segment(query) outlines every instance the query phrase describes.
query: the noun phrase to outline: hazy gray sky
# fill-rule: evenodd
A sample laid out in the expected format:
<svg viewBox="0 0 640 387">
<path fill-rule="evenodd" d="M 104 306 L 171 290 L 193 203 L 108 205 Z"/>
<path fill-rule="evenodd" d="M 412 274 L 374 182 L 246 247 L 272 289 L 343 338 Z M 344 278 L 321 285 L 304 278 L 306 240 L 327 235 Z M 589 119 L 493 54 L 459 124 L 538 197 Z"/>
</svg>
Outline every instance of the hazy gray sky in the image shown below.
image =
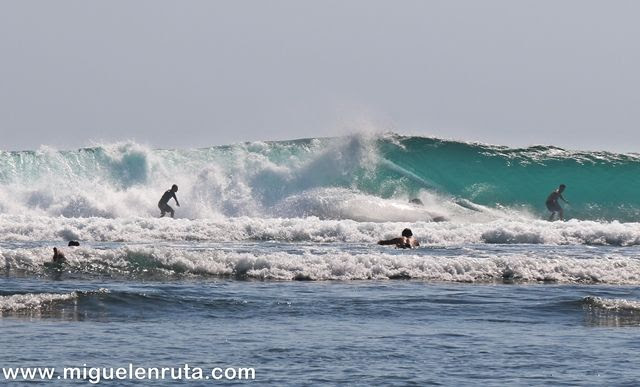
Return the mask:
<svg viewBox="0 0 640 387">
<path fill-rule="evenodd" d="M 552 144 L 569 148 L 639 151 L 640 137 L 640 1 L 484 1 L 332 0 L 134 1 L 50 1 L 0 0 L 0 149 L 35 149 L 42 143 L 66 149 L 89 145 L 94 141 L 134 140 L 157 147 L 198 147 L 243 141 L 326 136 L 367 129 L 479 141 L 508 145 Z"/>
</svg>

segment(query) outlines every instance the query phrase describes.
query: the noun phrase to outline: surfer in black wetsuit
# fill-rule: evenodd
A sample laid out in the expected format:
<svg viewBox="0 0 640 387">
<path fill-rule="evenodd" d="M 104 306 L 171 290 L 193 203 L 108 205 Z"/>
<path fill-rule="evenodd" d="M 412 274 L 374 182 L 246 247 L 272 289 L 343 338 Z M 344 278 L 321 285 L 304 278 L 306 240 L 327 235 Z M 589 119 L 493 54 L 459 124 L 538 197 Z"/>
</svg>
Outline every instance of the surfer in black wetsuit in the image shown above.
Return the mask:
<svg viewBox="0 0 640 387">
<path fill-rule="evenodd" d="M 566 187 L 563 183 L 549 195 L 546 201 L 546 206 L 551 213 L 550 218 L 549 216 L 549 221 L 552 221 L 555 213 L 558 213 L 558 218 L 563 221 L 563 211 L 558 202 L 559 199 L 562 199 L 565 203 L 569 203 L 563 198 L 562 194 Z"/>
<path fill-rule="evenodd" d="M 158 206 L 161 211 L 161 217 L 165 217 L 164 216 L 168 211 L 173 219 L 174 216 L 174 211 L 172 207 L 168 205 L 168 201 L 172 198 L 175 199 L 176 205 L 180 207 L 178 200 L 175 193 L 178 191 L 178 186 L 174 184 L 171 189 L 166 191 L 163 195 L 158 203 Z"/>
<path fill-rule="evenodd" d="M 420 246 L 419 241 L 413 236 L 412 232 L 409 228 L 405 228 L 402 232 L 401 237 L 395 238 L 388 240 L 382 240 L 378 241 L 378 245 L 394 245 L 398 248 L 411 248 Z"/>
<path fill-rule="evenodd" d="M 60 251 L 55 247 L 53 248 L 54 254 L 52 260 L 54 263 L 59 264 L 64 263 L 66 262 L 66 258 L 62 252 Z"/>
</svg>

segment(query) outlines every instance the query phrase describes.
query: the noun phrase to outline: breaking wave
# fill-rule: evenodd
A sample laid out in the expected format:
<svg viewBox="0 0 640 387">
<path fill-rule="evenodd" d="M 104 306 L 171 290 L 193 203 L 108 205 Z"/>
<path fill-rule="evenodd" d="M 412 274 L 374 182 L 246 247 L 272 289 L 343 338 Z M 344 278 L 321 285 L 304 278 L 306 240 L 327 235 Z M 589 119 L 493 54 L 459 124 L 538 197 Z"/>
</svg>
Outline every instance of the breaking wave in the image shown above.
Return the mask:
<svg viewBox="0 0 640 387">
<path fill-rule="evenodd" d="M 118 143 L 71 151 L 59 151 L 45 147 L 32 151 L 0 152 L 0 213 L 13 215 L 118 218 L 158 216 L 157 201 L 163 191 L 176 182 L 180 187 L 179 196 L 182 206 L 177 213 L 179 218 L 212 219 L 219 217 L 280 217 L 295 218 L 313 216 L 323 219 L 348 219 L 373 222 L 450 220 L 466 222 L 518 217 L 533 218 L 545 215 L 544 200 L 547 194 L 561 182 L 567 185 L 566 197 L 572 202 L 565 212 L 569 217 L 585 220 L 634 221 L 640 218 L 640 156 L 600 152 L 573 152 L 550 146 L 538 146 L 519 149 L 418 137 L 409 137 L 387 134 L 271 142 L 257 142 L 207 148 L 180 150 L 154 150 L 136 143 Z M 424 206 L 408 204 L 410 198 L 420 198 Z"/>
<path fill-rule="evenodd" d="M 192 277 L 228 277 L 242 279 L 277 280 L 346 280 L 413 279 L 458 282 L 546 282 L 569 283 L 640 284 L 640 262 L 633 253 L 607 252 L 595 255 L 590 251 L 579 252 L 521 249 L 493 251 L 467 247 L 451 250 L 443 249 L 404 251 L 382 248 L 373 250 L 367 246 L 346 248 L 342 245 L 297 244 L 293 245 L 258 246 L 218 244 L 206 246 L 129 246 L 109 249 L 84 247 L 66 250 L 68 263 L 60 266 L 51 265 L 49 248 L 21 248 L 5 251 L 0 256 L 0 264 L 9 275 L 19 273 L 46 276 L 142 279 L 156 279 Z"/>
</svg>

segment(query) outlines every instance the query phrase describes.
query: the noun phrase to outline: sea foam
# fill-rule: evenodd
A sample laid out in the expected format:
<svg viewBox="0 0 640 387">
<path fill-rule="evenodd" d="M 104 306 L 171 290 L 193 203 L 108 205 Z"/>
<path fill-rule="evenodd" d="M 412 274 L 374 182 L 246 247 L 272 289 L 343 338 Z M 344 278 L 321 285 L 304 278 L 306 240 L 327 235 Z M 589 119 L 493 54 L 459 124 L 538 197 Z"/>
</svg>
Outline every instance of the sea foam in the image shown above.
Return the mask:
<svg viewBox="0 0 640 387">
<path fill-rule="evenodd" d="M 59 275 L 137 278 L 165 278 L 189 276 L 202 277 L 225 277 L 278 280 L 333 280 L 412 279 L 459 282 L 530 282 L 640 284 L 640 262 L 635 256 L 615 251 L 595 256 L 588 251 L 561 250 L 555 252 L 547 248 L 539 250 L 516 249 L 495 251 L 490 249 L 459 248 L 451 252 L 440 249 L 426 249 L 411 251 L 399 251 L 382 247 L 375 249 L 327 245 L 280 245 L 269 248 L 238 244 L 233 246 L 218 244 L 207 246 L 131 246 L 107 249 L 83 247 L 65 250 L 68 262 L 61 268 L 50 268 L 47 248 L 18 249 L 3 251 L 0 255 L 0 263 L 8 273 L 17 272 L 60 277 Z"/>
<path fill-rule="evenodd" d="M 410 227 L 423 245 L 446 246 L 481 243 L 492 244 L 526 244 L 640 246 L 640 223 L 630 223 L 583 221 L 551 222 L 524 218 L 518 219 L 501 219 L 485 222 L 372 222 L 361 222 L 349 220 L 320 219 L 316 217 L 296 218 L 220 217 L 209 219 L 163 219 L 142 217 L 117 219 L 99 218 L 74 218 L 39 216 L 0 215 L 0 241 L 54 241 L 79 240 L 84 243 L 99 242 L 208 241 L 218 242 L 236 241 L 331 242 L 364 243 L 373 244 L 379 240 L 397 236 L 406 227 Z"/>
</svg>

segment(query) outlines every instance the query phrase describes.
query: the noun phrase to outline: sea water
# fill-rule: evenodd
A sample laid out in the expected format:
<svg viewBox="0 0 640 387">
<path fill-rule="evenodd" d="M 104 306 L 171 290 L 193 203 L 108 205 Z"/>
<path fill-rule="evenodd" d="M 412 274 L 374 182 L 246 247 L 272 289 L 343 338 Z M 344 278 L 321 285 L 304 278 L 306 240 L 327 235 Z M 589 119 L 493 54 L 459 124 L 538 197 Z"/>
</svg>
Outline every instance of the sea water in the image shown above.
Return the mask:
<svg viewBox="0 0 640 387">
<path fill-rule="evenodd" d="M 640 304 L 639 158 L 635 155 L 568 151 L 553 147 L 509 148 L 388 134 L 384 135 L 253 143 L 189 150 L 154 150 L 132 142 L 71 151 L 40 150 L 0 153 L 0 361 L 3 367 L 56 367 L 53 383 L 73 383 L 59 378 L 64 368 L 146 367 L 252 367 L 259 385 L 349 384 L 372 385 L 478 384 L 487 385 L 591 384 L 596 385 L 638 384 Z M 566 222 L 548 222 L 543 200 L 559 183 L 567 184 Z M 176 219 L 158 218 L 157 199 L 174 183 L 179 185 Z M 398 236 L 404 227 L 412 228 L 422 247 L 408 250 L 376 245 L 377 240 Z M 186 380 L 183 373 L 181 380 L 151 380 L 152 385 L 212 385 L 216 380 Z M 53 246 L 65 252 L 67 265 L 50 264 Z M 141 380 L 101 380 L 114 385 L 134 385 Z M 80 247 L 66 247 L 67 240 L 80 240 Z M 420 198 L 424 206 L 408 204 L 410 198 Z"/>
</svg>

